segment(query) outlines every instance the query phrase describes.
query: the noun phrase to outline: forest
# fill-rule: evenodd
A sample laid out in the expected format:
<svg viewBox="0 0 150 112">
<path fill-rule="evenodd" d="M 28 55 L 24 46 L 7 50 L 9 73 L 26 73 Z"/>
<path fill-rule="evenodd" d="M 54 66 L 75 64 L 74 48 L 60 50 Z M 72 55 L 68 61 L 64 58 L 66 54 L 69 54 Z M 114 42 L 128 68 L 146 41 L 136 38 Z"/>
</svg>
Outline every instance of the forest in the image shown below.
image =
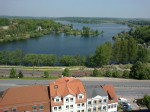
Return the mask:
<svg viewBox="0 0 150 112">
<path fill-rule="evenodd" d="M 102 34 L 105 32 L 99 32 L 98 30 L 94 30 L 89 27 L 83 26 L 82 30 L 77 29 L 73 29 L 73 25 L 63 25 L 52 20 L 48 19 L 16 19 L 0 18 L 0 42 L 5 42 L 19 40 L 28 39 L 26 38 L 40 37 L 47 34 L 53 33 L 57 34 L 59 33 L 63 33 L 67 35 L 80 35 L 84 37 L 93 36 L 97 36 Z"/>
</svg>

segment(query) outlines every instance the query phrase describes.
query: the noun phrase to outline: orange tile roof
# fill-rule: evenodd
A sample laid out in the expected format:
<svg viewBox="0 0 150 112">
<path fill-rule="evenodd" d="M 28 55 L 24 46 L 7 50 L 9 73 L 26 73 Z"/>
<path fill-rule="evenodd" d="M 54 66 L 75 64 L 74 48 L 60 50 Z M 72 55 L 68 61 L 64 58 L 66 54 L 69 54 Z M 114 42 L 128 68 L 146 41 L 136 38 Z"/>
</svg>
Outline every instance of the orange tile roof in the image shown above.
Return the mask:
<svg viewBox="0 0 150 112">
<path fill-rule="evenodd" d="M 79 94 L 79 93 L 86 94 L 86 92 L 82 82 L 80 80 L 68 77 L 63 77 L 61 78 L 60 78 L 56 80 L 54 81 L 56 82 L 51 82 L 49 83 L 50 87 L 49 85 L 50 89 L 50 95 L 52 99 L 51 98 L 51 102 L 52 106 L 57 105 L 62 105 L 62 103 L 58 104 L 60 103 L 53 103 L 53 97 L 56 97 L 56 95 L 54 95 L 56 90 L 59 91 L 59 92 L 62 98 L 63 97 L 64 97 L 69 94 L 75 95 L 75 96 Z M 86 96 L 85 94 L 84 100 L 80 100 L 78 101 L 85 102 L 86 100 Z M 57 88 L 54 87 L 58 86 L 57 87 Z M 76 101 L 78 102 L 77 99 Z"/>
<path fill-rule="evenodd" d="M 108 103 L 113 103 L 117 102 L 117 98 L 113 85 L 102 85 L 102 87 L 105 91 L 108 96 Z M 113 100 L 112 101 L 112 99 L 113 99 Z"/>
<path fill-rule="evenodd" d="M 0 107 L 13 106 L 13 105 L 24 104 L 30 104 L 40 102 L 49 102 L 48 86 L 42 85 L 33 85 L 31 86 L 15 87 L 10 88 L 6 90 L 2 97 L 0 101 Z"/>
</svg>

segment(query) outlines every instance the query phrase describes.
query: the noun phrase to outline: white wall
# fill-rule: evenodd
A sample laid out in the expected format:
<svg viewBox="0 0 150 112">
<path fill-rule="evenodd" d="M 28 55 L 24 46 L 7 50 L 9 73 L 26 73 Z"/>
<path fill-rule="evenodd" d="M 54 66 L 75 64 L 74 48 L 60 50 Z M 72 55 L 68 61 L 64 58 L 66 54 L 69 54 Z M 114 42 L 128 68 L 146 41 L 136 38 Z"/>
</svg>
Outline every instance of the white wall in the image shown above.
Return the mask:
<svg viewBox="0 0 150 112">
<path fill-rule="evenodd" d="M 108 103 L 108 108 L 110 105 L 110 109 L 109 107 L 108 112 L 117 112 L 117 109 L 118 103 L 110 103 L 109 105 Z M 116 108 L 115 106 L 116 104 Z"/>
</svg>

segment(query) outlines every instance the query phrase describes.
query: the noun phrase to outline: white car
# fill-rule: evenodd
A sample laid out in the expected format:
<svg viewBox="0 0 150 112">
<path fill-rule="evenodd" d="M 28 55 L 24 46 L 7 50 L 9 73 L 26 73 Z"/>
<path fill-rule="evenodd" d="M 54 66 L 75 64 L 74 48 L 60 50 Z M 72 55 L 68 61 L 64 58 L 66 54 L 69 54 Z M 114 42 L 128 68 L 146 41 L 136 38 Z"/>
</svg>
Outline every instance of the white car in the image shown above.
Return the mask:
<svg viewBox="0 0 150 112">
<path fill-rule="evenodd" d="M 118 102 L 127 102 L 127 99 L 123 98 L 118 98 Z"/>
</svg>

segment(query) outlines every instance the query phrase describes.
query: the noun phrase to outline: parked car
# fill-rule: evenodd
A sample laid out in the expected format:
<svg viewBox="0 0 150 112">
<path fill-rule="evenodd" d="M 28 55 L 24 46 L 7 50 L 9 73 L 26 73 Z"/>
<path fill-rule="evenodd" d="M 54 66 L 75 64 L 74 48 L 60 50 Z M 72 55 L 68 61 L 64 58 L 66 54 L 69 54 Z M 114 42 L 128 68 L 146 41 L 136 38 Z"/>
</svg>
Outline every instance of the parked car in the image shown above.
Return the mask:
<svg viewBox="0 0 150 112">
<path fill-rule="evenodd" d="M 123 98 L 118 98 L 118 102 L 127 102 L 127 99 Z"/>
</svg>

